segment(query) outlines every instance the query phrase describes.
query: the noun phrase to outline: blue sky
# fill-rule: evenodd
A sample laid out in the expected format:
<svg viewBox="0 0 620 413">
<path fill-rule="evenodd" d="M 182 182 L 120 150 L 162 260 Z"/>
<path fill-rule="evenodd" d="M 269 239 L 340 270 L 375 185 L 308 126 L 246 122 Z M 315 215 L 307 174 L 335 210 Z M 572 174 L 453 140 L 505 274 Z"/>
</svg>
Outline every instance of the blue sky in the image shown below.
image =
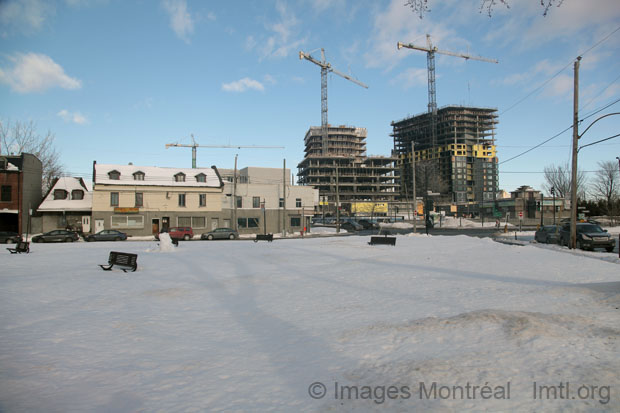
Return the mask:
<svg viewBox="0 0 620 413">
<path fill-rule="evenodd" d="M 351 0 L 247 1 L 225 2 L 181 0 L 146 1 L 86 0 L 5 0 L 0 2 L 0 120 L 5 121 L 34 121 L 40 133 L 53 131 L 66 172 L 90 178 L 93 160 L 103 163 L 191 167 L 191 148 L 165 148 L 165 143 L 191 143 L 191 134 L 202 145 L 275 145 L 286 149 L 198 149 L 198 165 L 232 168 L 237 153 L 240 166 L 281 167 L 283 158 L 294 171 L 303 157 L 303 138 L 308 127 L 320 125 L 320 68 L 298 57 L 300 49 L 319 58 L 321 46 L 333 67 L 369 85 L 368 90 L 331 73 L 328 84 L 329 122 L 368 128 L 367 154 L 388 155 L 393 147 L 390 122 L 427 111 L 427 83 L 426 54 L 418 51 L 396 48 L 397 41 L 425 45 L 427 32 L 439 49 L 499 59 L 494 64 L 436 55 L 437 106 L 456 104 L 497 108 L 500 114 L 497 136 L 501 189 L 511 190 L 526 183 L 540 189 L 543 166 L 570 161 L 571 130 L 538 149 L 509 162 L 501 163 L 565 129 L 572 123 L 573 60 L 583 52 L 580 74 L 580 103 L 582 117 L 620 99 L 620 30 L 620 3 L 616 0 L 568 0 L 545 16 L 538 0 L 512 0 L 510 9 L 498 4 L 491 17 L 479 12 L 480 0 L 430 0 L 430 11 L 421 19 L 404 5 L 404 0 L 382 1 Z M 580 165 L 586 171 L 597 170 L 596 162 L 620 157 L 620 138 L 581 150 Z M 619 115 L 598 122 L 581 138 L 582 145 L 617 134 L 620 127 Z M 601 114 L 620 111 L 620 102 L 584 121 L 581 131 Z"/>
</svg>

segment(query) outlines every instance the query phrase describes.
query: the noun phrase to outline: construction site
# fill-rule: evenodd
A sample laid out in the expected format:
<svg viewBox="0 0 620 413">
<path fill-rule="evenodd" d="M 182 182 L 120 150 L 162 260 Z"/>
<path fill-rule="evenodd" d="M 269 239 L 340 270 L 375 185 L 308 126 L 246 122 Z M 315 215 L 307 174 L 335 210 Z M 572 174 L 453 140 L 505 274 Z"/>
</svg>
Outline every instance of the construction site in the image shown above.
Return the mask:
<svg viewBox="0 0 620 413">
<path fill-rule="evenodd" d="M 312 186 L 319 190 L 321 212 L 334 214 L 338 205 L 343 212 L 358 215 L 367 215 L 384 216 L 388 214 L 388 208 L 399 195 L 398 185 L 396 181 L 395 166 L 396 158 L 389 156 L 366 156 L 366 129 L 347 126 L 328 126 L 326 135 L 323 127 L 311 127 L 305 135 L 305 156 L 298 166 L 298 184 Z"/>
<path fill-rule="evenodd" d="M 447 106 L 437 110 L 435 114 L 430 112 L 392 122 L 395 155 L 397 156 L 397 167 L 402 197 L 409 198 L 413 192 L 414 167 L 416 175 L 416 197 L 425 197 L 429 191 L 443 197 L 443 201 L 459 205 L 492 201 L 499 188 L 495 139 L 497 121 L 497 109 L 456 106 Z"/>
</svg>

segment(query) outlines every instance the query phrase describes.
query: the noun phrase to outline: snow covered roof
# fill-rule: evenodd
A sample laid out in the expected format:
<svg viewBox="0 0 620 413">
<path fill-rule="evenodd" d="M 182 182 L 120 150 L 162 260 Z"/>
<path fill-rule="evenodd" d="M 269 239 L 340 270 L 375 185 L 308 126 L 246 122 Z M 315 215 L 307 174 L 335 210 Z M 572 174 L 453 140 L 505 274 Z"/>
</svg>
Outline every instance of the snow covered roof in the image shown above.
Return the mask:
<svg viewBox="0 0 620 413">
<path fill-rule="evenodd" d="M 215 168 L 183 168 L 155 167 L 131 165 L 95 164 L 95 184 L 99 184 L 157 186 L 201 187 L 209 187 L 220 188 L 223 184 Z M 114 175 L 118 175 L 118 179 L 111 179 Z"/>
<path fill-rule="evenodd" d="M 44 200 L 37 210 L 43 212 L 74 211 L 91 211 L 92 207 L 92 193 L 88 185 L 85 184 L 82 178 L 70 177 L 60 177 L 55 183 L 46 196 Z M 66 191 L 66 199 L 55 199 L 54 193 L 58 190 L 62 190 Z M 83 199 L 73 199 L 74 195 L 79 195 L 73 191 L 82 191 Z"/>
</svg>

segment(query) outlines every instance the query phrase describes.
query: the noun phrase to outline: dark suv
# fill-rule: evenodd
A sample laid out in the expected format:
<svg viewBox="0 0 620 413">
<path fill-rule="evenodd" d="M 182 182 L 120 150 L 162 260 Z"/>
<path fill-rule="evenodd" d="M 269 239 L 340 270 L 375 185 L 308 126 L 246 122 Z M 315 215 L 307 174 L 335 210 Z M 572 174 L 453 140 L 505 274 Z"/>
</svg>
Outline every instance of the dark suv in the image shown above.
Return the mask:
<svg viewBox="0 0 620 413">
<path fill-rule="evenodd" d="M 615 239 L 598 225 L 593 223 L 576 223 L 576 247 L 585 250 L 592 250 L 596 248 L 605 248 L 607 252 L 613 252 L 615 245 Z M 560 244 L 564 246 L 568 246 L 570 241 L 570 222 L 568 223 L 564 223 L 560 232 Z"/>
</svg>

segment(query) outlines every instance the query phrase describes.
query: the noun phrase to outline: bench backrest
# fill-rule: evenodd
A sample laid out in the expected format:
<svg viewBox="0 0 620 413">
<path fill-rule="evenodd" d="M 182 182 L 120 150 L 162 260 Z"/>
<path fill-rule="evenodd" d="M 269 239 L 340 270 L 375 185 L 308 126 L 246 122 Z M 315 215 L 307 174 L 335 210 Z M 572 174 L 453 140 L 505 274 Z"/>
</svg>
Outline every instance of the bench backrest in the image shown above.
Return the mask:
<svg viewBox="0 0 620 413">
<path fill-rule="evenodd" d="M 395 245 L 396 241 L 396 237 L 388 237 L 372 236 L 370 242 L 370 244 L 378 244 Z"/>
<path fill-rule="evenodd" d="M 112 251 L 110 254 L 108 262 L 111 264 L 125 266 L 135 267 L 137 264 L 137 254 Z"/>
<path fill-rule="evenodd" d="M 22 241 L 17 243 L 16 248 L 17 251 L 21 251 L 23 252 L 28 250 L 29 248 L 29 242 L 26 242 Z"/>
</svg>

